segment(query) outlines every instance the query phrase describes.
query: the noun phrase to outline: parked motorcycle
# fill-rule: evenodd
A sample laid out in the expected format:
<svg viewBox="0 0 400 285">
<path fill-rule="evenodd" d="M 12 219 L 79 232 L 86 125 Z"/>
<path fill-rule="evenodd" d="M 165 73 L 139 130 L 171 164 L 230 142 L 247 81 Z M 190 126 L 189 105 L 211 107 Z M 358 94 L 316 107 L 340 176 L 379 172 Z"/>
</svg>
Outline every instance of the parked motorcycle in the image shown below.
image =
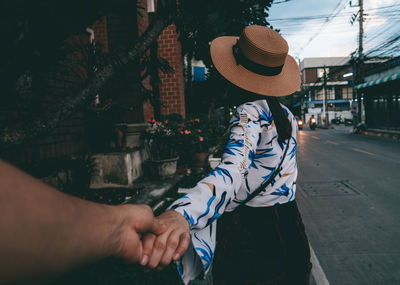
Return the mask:
<svg viewBox="0 0 400 285">
<path fill-rule="evenodd" d="M 331 121 L 332 124 L 337 124 L 335 125 L 344 124 L 346 126 L 352 126 L 353 124 L 353 120 L 351 119 L 347 119 L 349 118 L 342 119 L 342 117 L 340 116 L 333 118 Z"/>
<path fill-rule="evenodd" d="M 344 121 L 345 126 L 352 126 L 353 124 L 353 120 L 351 119 L 347 119 L 347 117 Z"/>
<path fill-rule="evenodd" d="M 342 123 L 343 123 L 342 117 L 340 116 L 333 118 L 331 121 L 332 124 L 334 124 L 338 125 Z"/>
<path fill-rule="evenodd" d="M 311 119 L 310 117 L 309 125 L 311 130 L 315 130 L 317 126 L 317 123 L 315 118 L 313 116 Z"/>
<path fill-rule="evenodd" d="M 358 134 L 362 134 L 365 130 L 366 132 L 366 125 L 363 123 L 359 123 L 354 127 L 353 132 L 353 133 Z"/>
</svg>

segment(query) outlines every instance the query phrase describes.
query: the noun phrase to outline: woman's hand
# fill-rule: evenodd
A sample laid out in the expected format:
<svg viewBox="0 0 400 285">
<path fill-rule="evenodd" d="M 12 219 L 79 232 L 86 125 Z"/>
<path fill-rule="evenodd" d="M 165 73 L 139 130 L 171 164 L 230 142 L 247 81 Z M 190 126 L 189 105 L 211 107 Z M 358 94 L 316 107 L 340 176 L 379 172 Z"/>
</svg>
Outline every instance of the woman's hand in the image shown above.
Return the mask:
<svg viewBox="0 0 400 285">
<path fill-rule="evenodd" d="M 138 263 L 141 259 L 143 254 L 143 244 L 141 240 L 142 233 L 149 233 L 159 235 L 165 232 L 167 228 L 165 224 L 163 224 L 153 216 L 153 213 L 150 207 L 145 205 L 123 205 L 121 206 L 113 207 L 113 209 L 117 210 L 119 215 L 117 221 L 119 225 L 112 236 L 116 236 L 118 241 L 117 246 L 117 252 L 115 255 L 124 259 L 130 262 Z"/>
<path fill-rule="evenodd" d="M 157 218 L 159 222 L 167 226 L 167 230 L 162 234 L 157 236 L 150 233 L 146 233 L 143 238 L 143 254 L 140 263 L 141 265 L 146 266 L 151 269 L 157 268 L 159 271 L 172 262 L 172 260 L 176 261 L 182 256 L 189 246 L 190 240 L 190 229 L 189 224 L 185 218 L 179 213 L 175 211 L 166 211 Z"/>
</svg>

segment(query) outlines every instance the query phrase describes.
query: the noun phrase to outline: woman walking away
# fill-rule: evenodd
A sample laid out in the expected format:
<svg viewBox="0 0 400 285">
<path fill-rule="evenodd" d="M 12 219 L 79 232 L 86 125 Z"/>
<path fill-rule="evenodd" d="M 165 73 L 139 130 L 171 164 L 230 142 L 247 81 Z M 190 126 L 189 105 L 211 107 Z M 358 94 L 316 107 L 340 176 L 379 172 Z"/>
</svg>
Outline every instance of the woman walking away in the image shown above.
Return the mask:
<svg viewBox="0 0 400 285">
<path fill-rule="evenodd" d="M 288 44 L 278 33 L 266 27 L 258 26 L 247 26 L 239 37 L 226 36 L 215 39 L 211 45 L 211 55 L 213 63 L 222 76 L 239 88 L 244 97 L 250 94 L 259 99 L 244 104 L 238 107 L 230 122 L 230 137 L 225 149 L 221 164 L 202 180 L 186 195 L 174 202 L 169 209 L 158 218 L 170 227 L 165 233 L 159 236 L 148 234 L 144 237 L 144 253 L 141 263 L 151 268 L 162 268 L 173 260 L 177 261 L 178 269 L 185 284 L 212 284 L 212 274 L 215 285 L 226 284 L 275 284 L 284 285 L 308 284 L 311 267 L 309 246 L 302 221 L 295 200 L 297 172 L 296 153 L 297 139 L 297 125 L 293 114 L 284 106 L 280 104 L 277 97 L 289 95 L 299 89 L 300 77 L 298 66 L 294 59 L 288 55 Z"/>
</svg>

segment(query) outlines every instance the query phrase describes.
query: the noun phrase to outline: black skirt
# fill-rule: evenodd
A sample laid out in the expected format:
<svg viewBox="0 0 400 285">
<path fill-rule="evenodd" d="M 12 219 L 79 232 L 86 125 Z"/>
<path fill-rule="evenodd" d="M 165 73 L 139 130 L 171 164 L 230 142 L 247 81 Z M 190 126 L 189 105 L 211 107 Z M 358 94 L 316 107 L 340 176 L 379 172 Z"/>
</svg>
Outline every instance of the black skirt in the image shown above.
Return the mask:
<svg viewBox="0 0 400 285">
<path fill-rule="evenodd" d="M 214 285 L 227 284 L 254 284 L 299 285 L 308 284 L 311 270 L 309 245 L 302 220 L 295 201 L 271 207 L 256 207 L 241 206 L 232 212 L 224 213 L 218 223 L 217 232 L 217 243 L 213 268 Z"/>
</svg>

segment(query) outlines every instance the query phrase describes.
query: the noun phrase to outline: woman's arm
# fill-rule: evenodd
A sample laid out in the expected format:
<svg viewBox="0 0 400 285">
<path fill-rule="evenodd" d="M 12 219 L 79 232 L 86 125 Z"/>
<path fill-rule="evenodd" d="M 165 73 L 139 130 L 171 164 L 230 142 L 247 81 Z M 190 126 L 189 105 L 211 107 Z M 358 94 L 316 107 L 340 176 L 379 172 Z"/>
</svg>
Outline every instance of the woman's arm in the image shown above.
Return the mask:
<svg viewBox="0 0 400 285">
<path fill-rule="evenodd" d="M 252 156 L 256 147 L 260 131 L 260 121 L 257 111 L 252 104 L 240 106 L 230 122 L 230 136 L 224 152 L 222 163 L 205 178 L 200 181 L 188 194 L 173 203 L 169 211 L 159 217 L 164 222 L 170 225 L 171 231 L 167 231 L 162 235 L 156 238 L 154 235 L 146 235 L 144 241 L 144 253 L 146 257 L 142 259 L 142 265 L 147 265 L 151 268 L 161 268 L 169 263 L 173 260 L 179 259 L 188 245 L 186 238 L 190 230 L 194 233 L 205 228 L 220 217 L 229 203 L 233 200 L 243 181 L 243 177 L 251 163 Z M 211 253 L 203 255 L 207 262 Z M 213 250 L 207 247 L 206 251 Z M 182 237 L 185 237 L 182 245 Z M 177 222 L 172 225 L 171 221 Z"/>
<path fill-rule="evenodd" d="M 81 264 L 95 261 L 110 256 L 119 256 L 133 262 L 138 262 L 142 254 L 142 246 L 139 234 L 148 231 L 159 234 L 167 229 L 154 220 L 152 210 L 147 206 L 140 205 L 108 206 L 87 201 L 64 194 L 0 160 L 0 284 L 33 282 L 51 279 L 60 274 Z"/>
</svg>

